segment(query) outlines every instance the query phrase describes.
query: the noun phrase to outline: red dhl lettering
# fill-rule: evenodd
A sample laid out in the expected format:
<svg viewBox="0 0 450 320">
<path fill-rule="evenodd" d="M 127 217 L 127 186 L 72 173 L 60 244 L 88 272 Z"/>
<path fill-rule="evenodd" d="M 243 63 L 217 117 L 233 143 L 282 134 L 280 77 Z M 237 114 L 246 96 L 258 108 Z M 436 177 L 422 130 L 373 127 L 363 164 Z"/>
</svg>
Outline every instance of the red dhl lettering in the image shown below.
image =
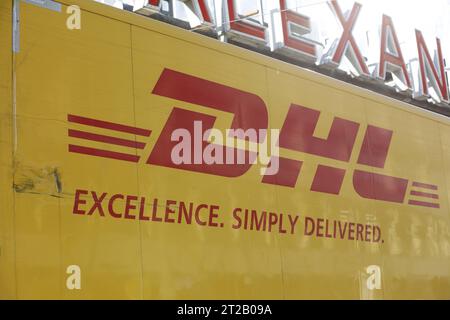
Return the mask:
<svg viewBox="0 0 450 320">
<path fill-rule="evenodd" d="M 258 95 L 165 68 L 151 94 L 234 114 L 231 129 L 254 130 L 268 129 L 268 112 L 264 101 Z M 361 124 L 335 116 L 326 139 L 314 137 L 314 132 L 322 112 L 293 103 L 290 107 L 279 137 L 278 146 L 301 153 L 339 161 L 344 165 L 349 162 L 354 151 L 357 134 L 361 129 Z M 176 144 L 171 138 L 171 133 L 176 129 L 182 128 L 193 134 L 195 121 L 201 121 L 204 131 L 211 129 L 216 121 L 215 116 L 174 107 L 147 160 L 146 164 L 230 178 L 238 178 L 247 173 L 252 166 L 251 162 L 240 164 L 176 164 L 172 161 L 171 152 Z M 403 204 L 407 195 L 408 186 L 417 187 L 409 195 L 417 198 L 406 201 L 409 205 L 440 209 L 440 204 L 429 200 L 439 200 L 439 194 L 423 192 L 419 189 L 431 184 L 411 181 L 405 178 L 395 177 L 367 171 L 361 167 L 351 173 L 355 192 L 364 199 Z M 384 169 L 394 134 L 392 130 L 378 127 L 369 124 L 365 129 L 364 139 L 357 160 L 358 165 Z M 319 164 L 309 191 L 336 196 L 340 195 L 342 185 L 348 170 Z M 262 177 L 261 183 L 293 188 L 297 186 L 303 163 L 300 161 L 279 157 L 279 169 L 277 175 L 266 175 Z M 133 134 L 140 137 L 150 137 L 151 130 L 77 116 L 68 115 L 69 122 Z M 145 142 L 122 139 L 69 129 L 68 135 L 73 138 L 102 142 L 141 150 L 145 148 Z M 138 155 L 115 152 L 69 144 L 69 152 L 138 163 L 141 159 Z M 104 217 L 104 211 L 101 205 L 105 195 L 92 195 L 95 205 L 86 213 L 90 216 L 94 211 Z M 125 198 L 127 205 L 124 214 L 125 219 L 133 219 L 129 212 L 137 208 L 136 199 Z M 238 149 L 228 150 L 226 146 L 221 146 L 225 150 L 224 154 L 231 152 L 238 152 Z M 168 211 L 165 222 L 171 222 L 170 214 L 174 212 Z M 250 159 L 253 152 L 246 151 L 246 159 Z M 119 217 L 111 208 L 108 212 L 113 216 Z M 261 143 L 261 137 L 252 142 Z M 74 214 L 79 209 L 74 208 Z M 346 41 L 353 41 L 349 37 Z M 203 148 L 209 144 L 205 142 Z M 422 201 L 416 199 L 422 197 Z M 161 218 L 155 217 L 156 221 Z"/>
</svg>

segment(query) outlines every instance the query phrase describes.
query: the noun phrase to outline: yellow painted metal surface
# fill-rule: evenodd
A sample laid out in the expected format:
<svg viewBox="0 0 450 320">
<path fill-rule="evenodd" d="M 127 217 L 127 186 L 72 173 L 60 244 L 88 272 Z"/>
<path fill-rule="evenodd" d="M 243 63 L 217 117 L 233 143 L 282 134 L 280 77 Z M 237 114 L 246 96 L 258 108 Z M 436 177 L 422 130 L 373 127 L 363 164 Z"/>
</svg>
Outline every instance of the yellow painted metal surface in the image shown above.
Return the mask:
<svg viewBox="0 0 450 320">
<path fill-rule="evenodd" d="M 10 2 L 5 1 L 0 4 L 0 113 L 0 174 L 2 178 L 0 180 L 0 203 L 1 203 L 0 216 L 0 299 L 10 299 L 16 297 L 15 284 L 15 261 L 14 212 L 12 182 L 13 177 L 12 144 L 12 86 L 12 49 L 11 36 L 12 28 L 11 24 L 12 18 L 12 8 Z"/>
<path fill-rule="evenodd" d="M 81 9 L 81 30 L 67 29 L 67 3 L 63 0 L 61 13 L 20 2 L 20 51 L 11 57 L 11 0 L 0 3 L 1 190 L 0 195 L 0 298 L 122 299 L 184 299 L 188 298 L 263 299 L 450 299 L 450 123 L 447 119 L 308 71 L 142 17 L 85 0 L 73 0 Z M 281 147 L 281 157 L 303 162 L 300 175 L 294 188 L 263 183 L 258 166 L 254 166 L 240 177 L 232 178 L 147 164 L 148 159 L 175 107 L 216 117 L 214 127 L 223 130 L 231 126 L 233 114 L 151 93 L 166 70 L 172 70 L 260 97 L 267 108 L 269 129 L 282 129 L 292 103 L 322 112 L 314 135 L 325 140 L 335 117 L 360 124 L 350 161 L 344 162 Z M 206 227 L 196 223 L 170 223 L 139 219 L 139 208 L 135 208 L 128 220 L 125 216 L 126 196 L 145 198 L 145 214 L 150 217 L 154 209 L 162 218 L 170 200 L 189 204 L 209 206 L 200 213 L 200 219 L 208 221 L 210 206 L 217 206 L 219 227 Z M 376 243 L 305 235 L 305 217 L 380 226 L 382 241 Z M 355 190 L 352 174 L 356 170 L 409 180 L 403 203 L 364 199 Z M 288 214 L 299 217 L 294 234 L 279 232 L 279 224 L 270 232 L 232 228 L 237 222 L 232 213 L 236 208 L 283 213 L 286 230 Z M 138 149 L 69 137 L 68 130 L 87 130 L 87 125 L 70 120 L 72 115 L 149 130 L 150 136 L 89 126 L 90 133 L 145 143 L 145 147 Z M 392 139 L 384 169 L 358 164 L 358 157 L 368 125 L 393 131 Z M 339 196 L 309 190 L 319 164 L 346 170 Z M 433 192 L 439 199 L 425 201 L 439 204 L 439 208 L 409 205 L 411 191 L 417 191 L 412 182 L 428 183 L 438 188 Z M 138 163 L 69 152 L 69 144 L 138 156 Z M 79 266 L 81 288 L 70 288 L 68 266 Z M 370 287 L 370 265 L 380 268 L 378 288 Z M 125 196 L 115 202 L 113 210 L 121 211 L 121 218 L 111 217 L 108 201 L 116 194 Z M 92 191 L 103 200 L 104 217 L 98 209 L 88 214 L 94 202 Z"/>
</svg>

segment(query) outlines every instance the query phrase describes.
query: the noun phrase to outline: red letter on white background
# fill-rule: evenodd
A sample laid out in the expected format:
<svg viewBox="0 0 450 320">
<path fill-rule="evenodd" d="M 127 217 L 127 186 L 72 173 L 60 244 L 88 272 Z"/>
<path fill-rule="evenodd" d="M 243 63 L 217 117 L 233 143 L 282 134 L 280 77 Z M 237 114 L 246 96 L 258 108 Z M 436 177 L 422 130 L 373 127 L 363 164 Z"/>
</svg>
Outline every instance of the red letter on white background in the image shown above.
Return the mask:
<svg viewBox="0 0 450 320">
<path fill-rule="evenodd" d="M 386 72 L 389 71 L 394 73 L 401 78 L 405 85 L 409 88 L 412 88 L 411 83 L 403 56 L 401 48 L 397 37 L 392 19 L 388 15 L 383 15 L 381 39 L 380 64 L 379 63 L 378 77 L 384 80 L 386 79 Z M 389 48 L 391 52 L 387 52 Z"/>
<path fill-rule="evenodd" d="M 301 29 L 305 30 L 305 34 L 311 32 L 311 21 L 309 17 L 299 14 L 291 10 L 287 10 L 286 0 L 280 0 L 280 6 L 282 25 L 283 29 L 284 45 L 287 47 L 295 50 L 306 57 L 309 60 L 316 61 L 316 46 L 309 42 L 300 39 L 292 34 L 290 26 L 295 25 Z"/>
<path fill-rule="evenodd" d="M 259 39 L 265 42 L 266 38 L 265 33 L 266 29 L 265 27 L 252 24 L 242 21 L 239 17 L 236 12 L 235 5 L 235 0 L 227 0 L 227 4 L 230 26 L 231 29 Z"/>
<path fill-rule="evenodd" d="M 355 25 L 362 6 L 361 4 L 355 3 L 350 14 L 348 18 L 345 17 L 337 1 L 338 0 L 331 0 L 329 4 L 332 10 L 337 17 L 341 24 L 343 28 L 343 33 L 337 46 L 334 52 L 333 56 L 331 60 L 333 64 L 339 65 L 344 55 L 350 49 L 352 52 L 352 57 L 350 60 L 356 69 L 362 74 L 369 76 L 369 71 L 364 59 L 356 42 L 352 34 L 353 29 Z"/>
<path fill-rule="evenodd" d="M 210 13 L 206 4 L 205 5 L 205 0 L 196 0 L 200 9 L 201 14 L 204 21 L 209 23 L 213 23 L 211 18 Z"/>
<path fill-rule="evenodd" d="M 420 69 L 420 87 L 419 94 L 423 96 L 429 96 L 429 92 L 428 81 L 430 81 L 436 92 L 444 102 L 449 102 L 448 81 L 446 75 L 444 62 L 442 52 L 440 39 L 436 37 L 437 45 L 437 50 L 438 66 L 435 65 L 425 42 L 422 32 L 416 29 L 416 37 L 419 57 Z M 436 68 L 437 66 L 439 69 L 439 74 Z"/>
<path fill-rule="evenodd" d="M 148 0 L 148 4 L 152 6 L 159 7 L 160 5 L 160 0 Z"/>
</svg>

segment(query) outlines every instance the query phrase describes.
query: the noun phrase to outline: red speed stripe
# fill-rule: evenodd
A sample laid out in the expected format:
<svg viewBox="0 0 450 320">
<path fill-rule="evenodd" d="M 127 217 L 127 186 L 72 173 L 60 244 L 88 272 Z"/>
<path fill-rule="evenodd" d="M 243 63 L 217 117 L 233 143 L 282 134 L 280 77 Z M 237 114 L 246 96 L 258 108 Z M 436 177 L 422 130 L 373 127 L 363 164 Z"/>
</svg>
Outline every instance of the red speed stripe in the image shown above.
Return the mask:
<svg viewBox="0 0 450 320">
<path fill-rule="evenodd" d="M 438 190 L 438 186 L 422 183 L 417 182 L 413 182 L 413 186 L 415 187 L 427 189 L 434 190 Z"/>
<path fill-rule="evenodd" d="M 424 202 L 411 200 L 407 203 L 409 203 L 409 205 L 419 206 L 431 208 L 440 208 L 440 206 L 439 204 Z"/>
<path fill-rule="evenodd" d="M 139 161 L 140 157 L 135 155 L 127 154 L 116 152 L 104 150 L 85 147 L 74 145 L 69 145 L 69 152 L 82 154 L 100 157 L 113 159 L 120 160 L 137 163 Z"/>
<path fill-rule="evenodd" d="M 145 143 L 113 137 L 97 134 L 76 130 L 70 129 L 68 131 L 68 135 L 71 137 L 100 142 L 129 147 L 139 149 L 144 149 L 146 144 Z"/>
<path fill-rule="evenodd" d="M 415 191 L 411 191 L 411 195 L 414 196 L 422 197 L 427 198 L 435 199 L 439 199 L 439 195 L 435 194 L 428 193 Z"/>
<path fill-rule="evenodd" d="M 150 130 L 128 126 L 120 124 L 99 120 L 68 114 L 68 121 L 71 122 L 80 124 L 113 130 L 123 132 L 134 134 L 147 137 L 150 136 L 151 132 Z"/>
</svg>

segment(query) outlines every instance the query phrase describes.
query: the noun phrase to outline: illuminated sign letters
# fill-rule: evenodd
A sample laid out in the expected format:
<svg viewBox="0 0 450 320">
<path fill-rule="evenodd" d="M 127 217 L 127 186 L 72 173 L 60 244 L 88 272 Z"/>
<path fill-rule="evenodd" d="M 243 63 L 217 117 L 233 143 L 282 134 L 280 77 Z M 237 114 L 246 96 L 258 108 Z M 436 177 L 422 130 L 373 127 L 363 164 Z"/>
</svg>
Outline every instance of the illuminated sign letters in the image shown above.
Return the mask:
<svg viewBox="0 0 450 320">
<path fill-rule="evenodd" d="M 441 106 L 448 107 L 450 103 L 448 82 L 440 39 L 436 38 L 436 49 L 433 56 L 426 44 L 422 31 L 416 30 L 416 36 L 418 65 L 417 70 L 411 70 L 405 60 L 395 28 L 393 19 L 385 14 L 381 18 L 381 33 L 380 54 L 374 71 L 369 71 L 368 63 L 353 33 L 357 25 L 358 18 L 362 9 L 362 5 L 355 2 L 349 12 L 344 12 L 337 0 L 330 0 L 328 4 L 337 21 L 336 27 L 340 28 L 342 32 L 339 38 L 334 40 L 329 48 L 322 54 L 318 53 L 317 46 L 322 44 L 313 38 L 313 27 L 311 18 L 289 8 L 287 0 L 281 0 L 271 3 L 279 8 L 271 10 L 264 8 L 260 0 L 249 0 L 248 4 L 253 5 L 258 9 L 254 12 L 243 14 L 238 10 L 241 3 L 234 0 L 226 0 L 222 1 L 223 8 L 210 7 L 211 2 L 204 0 L 182 0 L 199 18 L 200 22 L 208 26 L 212 26 L 223 35 L 225 40 L 230 39 L 257 48 L 269 48 L 291 58 L 312 63 L 316 63 L 327 68 L 336 69 L 341 67 L 345 56 L 347 62 L 355 71 L 354 75 L 362 80 L 377 79 L 384 82 L 392 81 L 391 77 L 386 77 L 389 72 L 395 79 L 395 86 L 398 90 L 412 95 L 414 99 L 431 101 Z M 134 9 L 144 14 L 161 12 L 162 0 L 145 0 L 145 7 Z M 281 42 L 275 40 L 275 30 L 281 30 L 282 34 Z M 218 10 L 223 11 L 222 22 L 217 24 Z M 418 81 L 414 83 L 412 73 L 418 73 Z M 278 15 L 278 20 L 273 19 L 273 15 Z"/>
</svg>

